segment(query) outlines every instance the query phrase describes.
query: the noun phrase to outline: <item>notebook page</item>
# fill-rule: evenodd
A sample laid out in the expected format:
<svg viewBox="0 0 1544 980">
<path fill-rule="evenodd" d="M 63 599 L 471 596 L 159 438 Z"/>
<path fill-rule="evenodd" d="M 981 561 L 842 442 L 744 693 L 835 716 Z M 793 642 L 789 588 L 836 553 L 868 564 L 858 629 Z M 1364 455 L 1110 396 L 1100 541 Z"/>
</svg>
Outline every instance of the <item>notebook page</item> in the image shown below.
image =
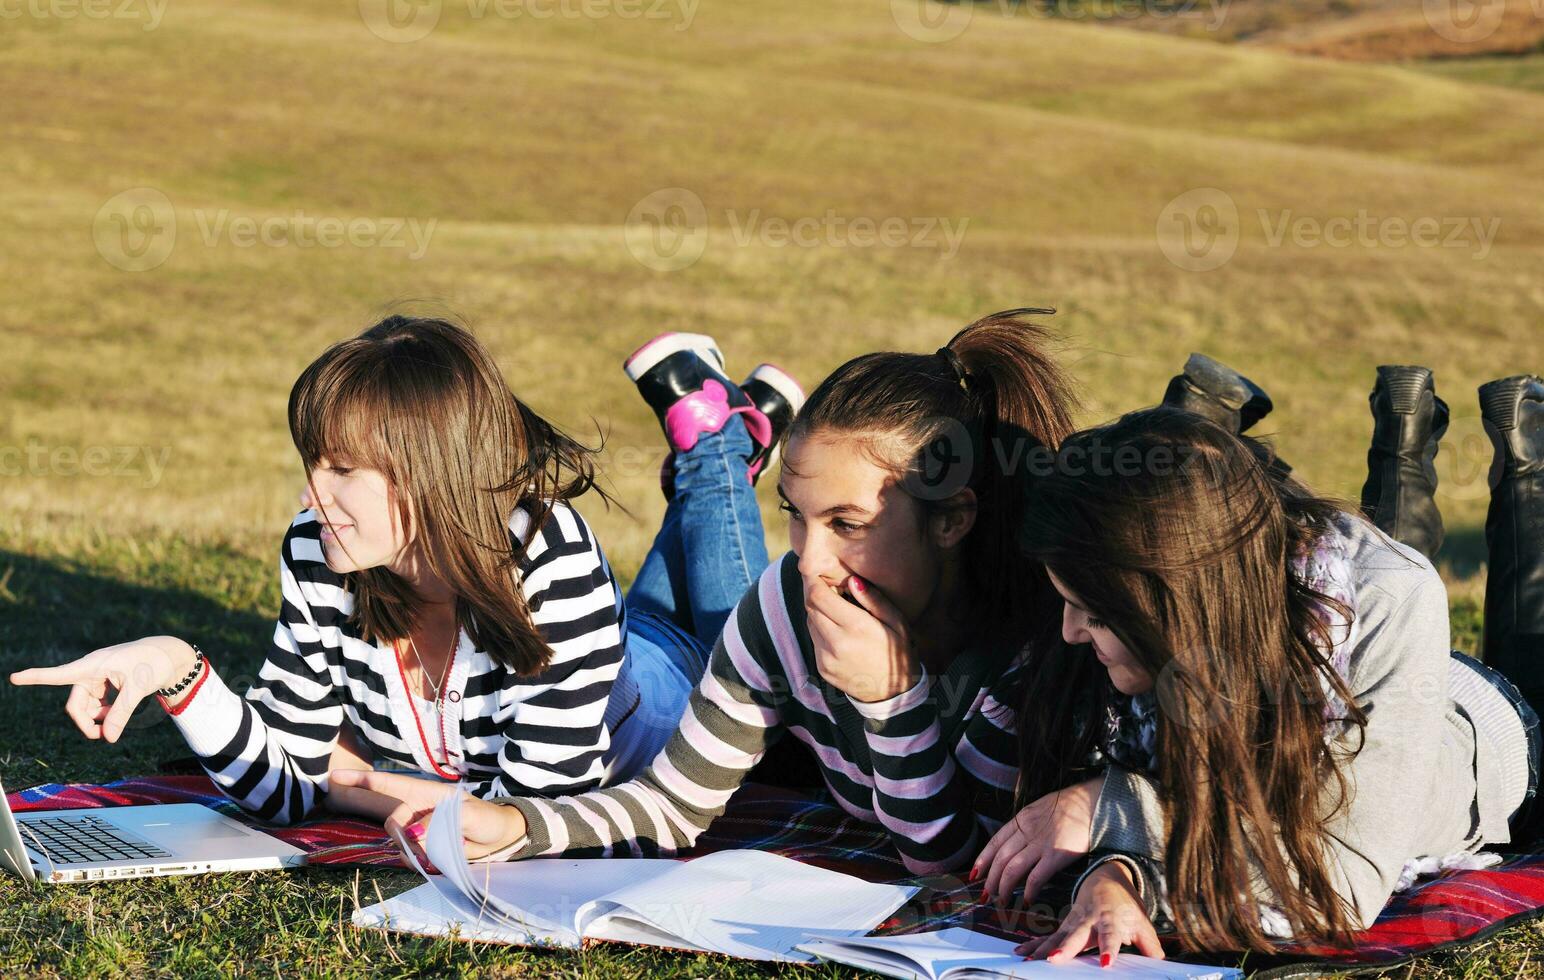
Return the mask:
<svg viewBox="0 0 1544 980">
<path fill-rule="evenodd" d="M 469 921 L 517 930 L 531 930 L 543 934 L 563 934 L 570 931 L 565 922 L 556 922 L 535 916 L 510 914 L 508 909 L 489 902 L 486 895 L 471 878 L 470 866 L 466 860 L 460 829 L 461 794 L 455 791 L 442 799 L 433 812 L 422 848 L 440 874 L 432 874 L 419 862 L 412 848 L 402 848 L 409 864 L 440 892 L 441 897 L 453 907 L 470 909 Z M 574 933 L 572 940 L 577 943 L 579 937 Z"/>
<path fill-rule="evenodd" d="M 373 905 L 356 909 L 351 921 L 357 927 L 385 929 L 429 936 L 440 936 L 523 945 L 537 945 L 579 948 L 578 937 L 566 930 L 560 933 L 546 933 L 535 929 L 510 927 L 480 915 L 465 896 L 458 896 L 461 904 L 453 901 L 431 883 L 425 884 Z"/>
<path fill-rule="evenodd" d="M 794 949 L 797 944 L 815 938 L 862 936 L 889 916 L 918 890 L 915 886 L 876 884 L 762 851 L 744 850 L 719 852 L 686 862 L 656 880 L 614 891 L 606 900 L 621 908 L 579 924 L 584 935 L 611 931 L 602 918 L 609 916 L 647 926 L 650 930 L 681 938 L 688 946 L 742 958 L 790 962 L 815 962 L 814 955 Z"/>
<path fill-rule="evenodd" d="M 588 910 L 598 904 L 614 907 L 605 900 L 618 889 L 645 884 L 680 866 L 680 862 L 668 859 L 580 859 L 539 858 L 522 861 L 473 866 L 469 874 L 490 903 L 509 916 L 523 916 L 537 921 L 558 922 L 576 937 L 586 934 L 580 923 L 594 917 Z"/>
<path fill-rule="evenodd" d="M 648 880 L 677 866 L 677 862 L 663 859 L 648 860 L 608 859 L 592 860 L 534 859 L 526 861 L 471 864 L 466 860 L 461 831 L 462 793 L 450 793 L 436 807 L 424 843 L 425 851 L 446 880 L 478 910 L 479 918 L 510 928 L 564 936 L 577 943 L 582 932 L 578 925 L 579 911 L 616 888 Z"/>
<path fill-rule="evenodd" d="M 1100 968 L 1096 955 L 1082 956 L 1069 963 L 1057 965 L 1039 961 L 1027 961 L 1012 952 L 1017 943 L 957 927 L 934 932 L 902 936 L 823 940 L 801 944 L 800 949 L 830 960 L 897 977 L 927 976 L 937 980 L 998 980 L 1002 978 L 1037 978 L 1076 977 L 1140 980 L 1229 980 L 1242 977 L 1242 971 L 1230 968 L 1185 964 L 1122 952 L 1110 968 Z"/>
<path fill-rule="evenodd" d="M 431 873 L 419 860 L 413 848 L 399 847 L 407 863 L 425 879 L 427 887 L 435 893 L 438 899 L 436 907 L 451 910 L 447 914 L 468 925 L 525 929 L 525 923 L 507 920 L 499 909 L 488 907 L 486 902 L 444 874 Z M 435 860 L 435 854 L 429 855 L 437 867 L 446 858 L 444 842 L 437 839 L 446 835 L 445 820 L 438 825 L 431 820 L 429 834 L 423 842 L 427 852 L 432 840 L 440 860 Z M 534 927 L 543 933 L 561 931 L 551 923 L 541 923 Z M 442 803 L 434 812 L 437 817 L 441 812 Z M 456 839 L 459 846 L 459 830 Z"/>
</svg>

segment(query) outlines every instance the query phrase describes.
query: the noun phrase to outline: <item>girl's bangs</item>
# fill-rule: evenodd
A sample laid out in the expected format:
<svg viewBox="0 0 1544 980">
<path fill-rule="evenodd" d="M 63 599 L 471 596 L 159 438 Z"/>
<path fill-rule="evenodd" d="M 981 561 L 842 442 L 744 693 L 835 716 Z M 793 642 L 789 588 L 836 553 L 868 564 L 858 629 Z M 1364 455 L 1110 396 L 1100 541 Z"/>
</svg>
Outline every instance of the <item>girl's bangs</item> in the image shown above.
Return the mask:
<svg viewBox="0 0 1544 980">
<path fill-rule="evenodd" d="M 302 380 L 292 401 L 290 423 L 293 440 L 307 470 L 314 469 L 323 458 L 335 465 L 361 466 L 386 471 L 387 455 L 384 450 L 384 419 L 387 411 L 382 386 L 365 383 L 363 379 L 343 377 L 332 371 L 320 371 Z"/>
</svg>

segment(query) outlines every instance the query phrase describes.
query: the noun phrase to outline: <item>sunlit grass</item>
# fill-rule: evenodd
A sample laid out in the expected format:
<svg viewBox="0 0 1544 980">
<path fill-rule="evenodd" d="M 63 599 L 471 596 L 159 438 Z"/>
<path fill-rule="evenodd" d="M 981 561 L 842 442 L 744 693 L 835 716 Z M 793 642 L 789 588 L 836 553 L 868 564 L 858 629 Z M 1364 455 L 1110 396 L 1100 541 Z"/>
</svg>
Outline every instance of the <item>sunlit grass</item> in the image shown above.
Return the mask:
<svg viewBox="0 0 1544 980">
<path fill-rule="evenodd" d="M 289 384 L 328 343 L 359 331 L 399 299 L 463 315 L 495 351 L 517 394 L 586 440 L 605 440 L 604 471 L 624 510 L 581 503 L 625 576 L 638 566 L 664 508 L 655 478 L 664 443 L 620 369 L 622 357 L 654 332 L 679 328 L 714 333 L 738 374 L 771 359 L 812 385 L 848 356 L 880 348 L 931 351 L 975 316 L 1014 305 L 1055 305 L 1059 355 L 1084 387 L 1085 423 L 1153 403 L 1192 349 L 1241 368 L 1270 390 L 1279 407 L 1259 428 L 1315 487 L 1354 500 L 1364 474 L 1369 390 L 1378 363 L 1427 363 L 1456 416 L 1439 461 L 1456 645 L 1478 645 L 1488 444 L 1479 430 L 1474 387 L 1495 376 L 1544 369 L 1544 207 L 1530 178 L 1544 161 L 1544 97 L 1382 66 L 1344 65 L 1047 20 L 978 13 L 958 37 L 932 44 L 906 36 L 884 2 L 669 6 L 675 19 L 503 19 L 451 2 L 427 39 L 390 44 L 367 31 L 354 5 L 185 1 L 152 32 L 133 22 L 21 18 L 0 31 L 0 277 L 0 657 L 7 667 L 160 631 L 189 635 L 235 669 L 254 670 L 273 627 L 276 547 L 297 506 L 300 472 L 283 420 Z M 352 875 L 315 873 L 124 883 L 30 895 L 0 883 L 1 966 L 18 973 L 436 972 L 762 975 L 759 969 L 628 950 L 559 958 L 358 934 L 336 925 L 353 907 Z M 83 742 L 47 694 L 0 686 L 0 769 L 9 785 L 144 773 L 184 751 L 169 725 L 148 723 L 117 747 Z M 630 253 L 623 229 L 636 204 L 665 187 L 692 191 L 708 215 L 702 258 L 677 272 L 657 271 Z M 176 245 L 156 268 L 132 273 L 112 266 L 93 237 L 113 196 L 139 186 L 160 190 L 175 211 Z M 1237 207 L 1237 253 L 1211 272 L 1180 269 L 1155 233 L 1167 204 L 1194 188 L 1215 188 Z M 1364 214 L 1374 221 L 1498 222 L 1493 242 L 1333 244 L 1271 240 L 1282 220 L 1318 227 Z M 293 232 L 324 218 L 364 222 L 377 245 L 245 244 L 236 228 L 268 221 Z M 1525 929 L 1482 963 L 1452 970 L 1505 973 L 1537 944 Z M 854 219 L 903 222 L 905 245 L 864 245 L 851 230 Z M 807 220 L 835 235 L 835 245 L 780 244 L 774 223 Z M 766 480 L 762 490 L 773 552 L 787 544 Z M 423 238 L 382 243 L 394 222 L 415 222 Z M 400 888 L 405 876 L 364 875 L 362 888 Z M 964 229 L 954 254 L 937 228 Z"/>
</svg>

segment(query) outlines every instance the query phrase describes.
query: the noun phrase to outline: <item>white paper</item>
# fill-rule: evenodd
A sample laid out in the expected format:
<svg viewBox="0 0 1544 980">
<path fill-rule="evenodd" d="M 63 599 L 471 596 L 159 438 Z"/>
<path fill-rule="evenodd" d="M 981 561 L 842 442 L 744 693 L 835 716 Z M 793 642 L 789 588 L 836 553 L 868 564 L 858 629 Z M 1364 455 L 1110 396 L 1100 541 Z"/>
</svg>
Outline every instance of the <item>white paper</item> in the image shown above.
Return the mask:
<svg viewBox="0 0 1544 980">
<path fill-rule="evenodd" d="M 815 956 L 797 949 L 798 944 L 813 938 L 862 936 L 887 918 L 919 889 L 869 882 L 759 850 L 721 851 L 684 863 L 662 878 L 618 889 L 605 900 L 620 909 L 579 924 L 587 936 L 597 930 L 611 930 L 606 918 L 629 920 L 685 941 L 685 946 L 747 959 L 789 962 L 815 962 Z"/>
<path fill-rule="evenodd" d="M 1089 978 L 1145 980 L 1230 980 L 1243 977 L 1242 970 L 1180 963 L 1121 952 L 1109 968 L 1099 967 L 1097 955 L 1082 956 L 1063 964 L 1052 964 L 1042 960 L 1030 961 L 1012 952 L 1018 943 L 957 927 L 933 932 L 902 936 L 811 941 L 798 948 L 826 959 L 899 978 L 927 977 L 933 980 L 996 980 L 1000 978 Z"/>
<path fill-rule="evenodd" d="M 355 922 L 447 936 L 459 922 L 462 936 L 506 942 L 553 942 L 577 947 L 580 936 L 719 953 L 747 959 L 815 963 L 816 956 L 795 947 L 814 938 L 859 938 L 886 919 L 919 889 L 871 882 L 752 849 L 720 852 L 690 861 L 655 859 L 540 859 L 472 865 L 466 860 L 461 827 L 462 795 L 448 794 L 435 808 L 422 848 L 441 874 L 429 875 L 409 851 L 409 860 L 426 879 L 427 885 L 355 913 Z"/>
</svg>

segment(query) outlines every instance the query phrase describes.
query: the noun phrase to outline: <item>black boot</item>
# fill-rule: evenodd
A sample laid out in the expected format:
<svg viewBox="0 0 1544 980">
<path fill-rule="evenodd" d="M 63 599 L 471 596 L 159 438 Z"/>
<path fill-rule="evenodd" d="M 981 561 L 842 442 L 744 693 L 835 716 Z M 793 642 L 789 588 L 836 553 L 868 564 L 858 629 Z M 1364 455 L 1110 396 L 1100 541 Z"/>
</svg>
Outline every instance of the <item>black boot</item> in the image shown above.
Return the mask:
<svg viewBox="0 0 1544 980">
<path fill-rule="evenodd" d="M 1200 353 L 1191 353 L 1182 373 L 1172 377 L 1161 404 L 1203 416 L 1238 434 L 1242 434 L 1272 410 L 1272 400 L 1260 386 L 1236 371 Z"/>
<path fill-rule="evenodd" d="M 1378 366 L 1377 381 L 1369 399 L 1375 427 L 1368 455 L 1368 477 L 1361 492 L 1362 511 L 1385 533 L 1431 558 L 1444 542 L 1444 528 L 1434 497 L 1437 481 L 1434 460 L 1449 421 L 1448 405 L 1435 394 L 1432 371 L 1422 366 Z"/>
<path fill-rule="evenodd" d="M 1270 397 L 1258 384 L 1231 368 L 1201 353 L 1191 353 L 1182 372 L 1170 380 L 1162 402 L 1163 406 L 1178 409 L 1202 416 L 1240 435 L 1272 411 L 1274 406 Z M 1262 441 L 1259 446 L 1270 454 L 1268 464 L 1270 471 L 1279 478 L 1286 478 L 1293 468 L 1277 455 L 1273 447 Z"/>
<path fill-rule="evenodd" d="M 1491 475 L 1491 499 L 1485 527 L 1489 558 L 1484 623 L 1484 660 L 1512 680 L 1536 709 L 1544 704 L 1544 381 L 1535 376 L 1521 375 L 1487 383 L 1479 388 L 1483 421 L 1496 449 Z"/>
</svg>

